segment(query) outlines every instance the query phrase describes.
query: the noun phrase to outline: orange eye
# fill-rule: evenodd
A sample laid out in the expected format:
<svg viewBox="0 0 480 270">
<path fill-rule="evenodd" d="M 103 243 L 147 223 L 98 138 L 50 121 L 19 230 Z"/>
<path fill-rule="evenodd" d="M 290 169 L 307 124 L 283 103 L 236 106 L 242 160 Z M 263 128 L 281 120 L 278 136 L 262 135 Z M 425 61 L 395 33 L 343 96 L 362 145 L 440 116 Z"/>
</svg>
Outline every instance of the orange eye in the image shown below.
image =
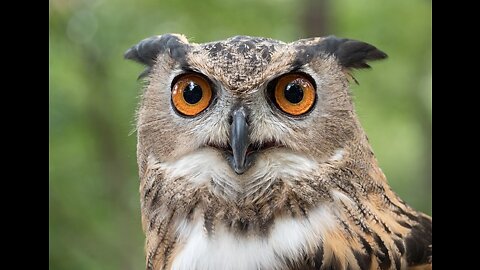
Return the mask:
<svg viewBox="0 0 480 270">
<path fill-rule="evenodd" d="M 172 88 L 172 102 L 177 111 L 184 115 L 189 116 L 194 116 L 198 114 L 204 110 L 208 107 L 212 98 L 212 90 L 209 83 L 206 79 L 201 76 L 196 74 L 190 73 L 191 74 L 182 75 L 175 83 Z"/>
<path fill-rule="evenodd" d="M 275 86 L 274 93 L 274 101 L 281 110 L 291 115 L 297 116 L 308 112 L 314 104 L 316 96 L 314 87 L 310 81 L 305 75 L 299 74 L 288 74 L 279 78 Z"/>
</svg>

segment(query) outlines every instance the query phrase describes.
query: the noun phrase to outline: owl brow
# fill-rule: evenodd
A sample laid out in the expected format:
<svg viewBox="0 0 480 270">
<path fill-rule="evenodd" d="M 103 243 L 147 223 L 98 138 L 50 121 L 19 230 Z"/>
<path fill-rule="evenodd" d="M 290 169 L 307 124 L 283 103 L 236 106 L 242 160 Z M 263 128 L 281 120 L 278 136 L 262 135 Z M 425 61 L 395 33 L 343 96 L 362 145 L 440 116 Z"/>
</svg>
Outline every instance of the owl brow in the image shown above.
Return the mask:
<svg viewBox="0 0 480 270">
<path fill-rule="evenodd" d="M 299 46 L 297 50 L 299 51 L 296 54 L 295 59 L 292 64 L 293 71 L 294 70 L 298 70 L 305 66 L 307 64 L 312 61 L 312 60 L 318 53 L 318 51 L 310 46 Z"/>
</svg>

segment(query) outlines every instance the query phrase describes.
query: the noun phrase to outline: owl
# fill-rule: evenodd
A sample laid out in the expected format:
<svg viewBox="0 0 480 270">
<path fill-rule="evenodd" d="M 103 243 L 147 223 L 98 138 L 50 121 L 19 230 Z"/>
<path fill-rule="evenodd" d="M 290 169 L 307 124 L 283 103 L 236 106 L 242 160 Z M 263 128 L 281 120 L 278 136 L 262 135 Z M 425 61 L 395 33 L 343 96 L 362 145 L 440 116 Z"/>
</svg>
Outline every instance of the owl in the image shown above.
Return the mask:
<svg viewBox="0 0 480 270">
<path fill-rule="evenodd" d="M 127 50 L 124 57 L 145 65 L 147 69 L 139 76 L 146 80 L 137 114 L 137 158 L 139 171 L 142 224 L 145 235 L 146 270 L 178 269 L 247 270 L 266 269 L 432 269 L 432 221 L 430 217 L 411 208 L 393 192 L 378 164 L 367 137 L 357 117 L 349 90 L 353 70 L 371 67 L 366 62 L 386 58 L 387 54 L 364 42 L 332 36 L 303 39 L 288 43 L 261 37 L 237 36 L 225 40 L 199 44 L 189 42 L 184 35 L 167 34 L 148 38 Z"/>
</svg>

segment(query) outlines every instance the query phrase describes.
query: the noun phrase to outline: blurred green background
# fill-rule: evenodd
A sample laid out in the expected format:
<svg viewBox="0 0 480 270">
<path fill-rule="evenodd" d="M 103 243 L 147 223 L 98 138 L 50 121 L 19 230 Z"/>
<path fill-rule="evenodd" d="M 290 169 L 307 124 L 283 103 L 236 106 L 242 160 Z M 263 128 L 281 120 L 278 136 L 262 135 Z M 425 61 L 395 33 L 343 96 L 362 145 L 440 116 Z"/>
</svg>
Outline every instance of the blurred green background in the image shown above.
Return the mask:
<svg viewBox="0 0 480 270">
<path fill-rule="evenodd" d="M 333 34 L 365 41 L 373 44 L 389 54 L 387 61 L 373 63 L 372 71 L 357 71 L 355 76 L 361 85 L 352 85 L 358 112 L 381 166 L 394 190 L 413 207 L 431 214 L 431 115 L 432 111 L 431 24 L 431 1 L 417 0 L 390 1 L 340 0 L 321 1 L 309 0 L 234 0 L 170 1 L 148 0 L 137 1 L 117 0 L 50 0 L 50 41 L 49 136 L 50 176 L 49 253 L 50 269 L 144 269 L 143 246 L 143 235 L 141 230 L 136 159 L 135 153 L 134 114 L 141 90 L 136 77 L 143 70 L 141 66 L 122 59 L 124 51 L 145 37 L 170 32 L 182 33 L 195 42 L 208 42 L 239 34 L 269 37 L 289 42 L 303 37 Z"/>
</svg>

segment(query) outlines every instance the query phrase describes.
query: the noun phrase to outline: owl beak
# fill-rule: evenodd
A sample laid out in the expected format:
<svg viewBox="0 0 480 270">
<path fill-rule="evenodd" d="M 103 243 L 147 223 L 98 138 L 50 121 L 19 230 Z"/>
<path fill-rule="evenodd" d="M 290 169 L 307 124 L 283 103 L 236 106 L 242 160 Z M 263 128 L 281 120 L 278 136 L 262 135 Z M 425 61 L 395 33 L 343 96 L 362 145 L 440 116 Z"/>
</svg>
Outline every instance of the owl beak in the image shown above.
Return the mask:
<svg viewBox="0 0 480 270">
<path fill-rule="evenodd" d="M 242 174 L 248 169 L 249 165 L 246 158 L 248 147 L 250 143 L 249 139 L 247 119 L 247 113 L 244 107 L 240 105 L 240 107 L 232 111 L 232 120 L 230 138 L 230 144 L 232 149 L 233 155 L 233 159 L 230 163 L 234 170 L 238 174 Z"/>
</svg>

